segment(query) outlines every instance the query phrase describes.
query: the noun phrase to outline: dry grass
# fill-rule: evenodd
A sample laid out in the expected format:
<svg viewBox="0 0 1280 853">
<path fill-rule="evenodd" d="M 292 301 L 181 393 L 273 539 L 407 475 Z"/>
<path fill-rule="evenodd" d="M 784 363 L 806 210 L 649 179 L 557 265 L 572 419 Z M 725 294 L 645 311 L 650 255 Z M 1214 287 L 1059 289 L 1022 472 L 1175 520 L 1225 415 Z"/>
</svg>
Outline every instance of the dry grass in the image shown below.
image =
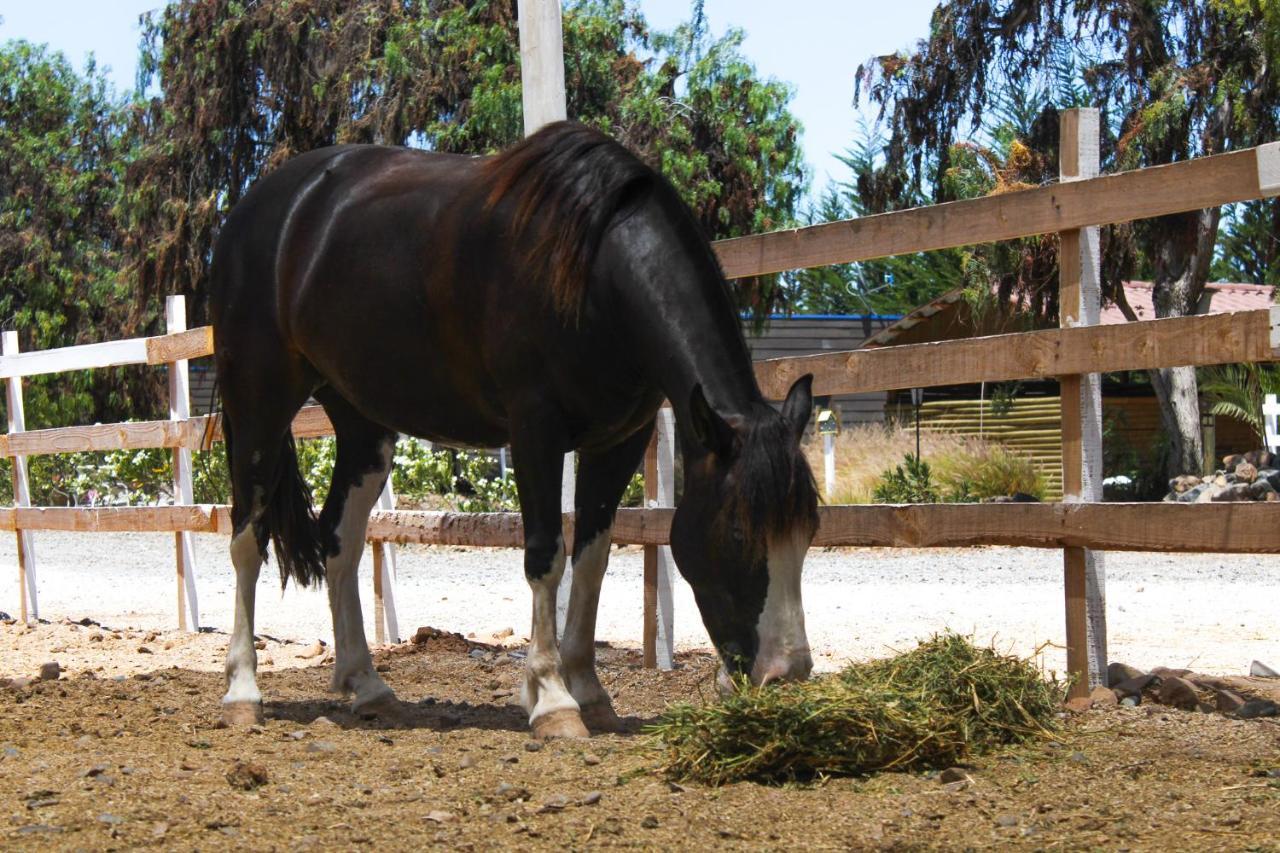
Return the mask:
<svg viewBox="0 0 1280 853">
<path fill-rule="evenodd" d="M 849 666 L 840 673 L 806 682 L 758 688 L 745 684 L 725 701 L 700 707 L 687 704 L 674 705 L 653 729 L 667 751 L 667 770 L 677 777 L 715 784 L 746 780 L 778 782 L 881 771 L 946 767 L 975 754 L 1044 734 L 1053 728 L 1063 695 L 1062 685 L 1045 680 L 1031 663 L 976 646 L 957 634 L 947 633 L 921 643 L 917 649 L 888 659 Z"/>
<path fill-rule="evenodd" d="M 955 496 L 965 483 L 974 500 L 1020 491 L 1043 498 L 1044 481 L 1029 459 L 997 443 L 943 431 L 921 430 L 921 456 L 933 469 L 936 481 L 944 495 Z M 914 429 L 865 423 L 847 429 L 835 438 L 836 487 L 827 504 L 861 504 L 874 502 L 873 492 L 882 475 L 916 450 Z M 824 486 L 822 441 L 816 438 L 805 445 L 805 452 L 821 490 Z"/>
</svg>

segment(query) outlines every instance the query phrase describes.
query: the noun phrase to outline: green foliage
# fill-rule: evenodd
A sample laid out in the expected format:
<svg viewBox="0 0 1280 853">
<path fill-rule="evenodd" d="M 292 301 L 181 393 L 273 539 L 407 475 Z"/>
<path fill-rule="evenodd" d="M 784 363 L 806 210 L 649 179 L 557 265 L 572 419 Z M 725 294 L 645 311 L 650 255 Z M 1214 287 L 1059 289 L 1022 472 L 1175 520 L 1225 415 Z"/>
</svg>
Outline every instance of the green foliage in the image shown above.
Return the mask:
<svg viewBox="0 0 1280 853">
<path fill-rule="evenodd" d="M 272 0 L 248 5 L 211 0 L 176 0 L 144 23 L 143 82 L 158 81 L 163 96 L 135 109 L 133 127 L 141 143 L 128 183 L 129 260 L 148 299 L 173 291 L 188 294 L 196 322 L 205 317 L 205 269 L 215 234 L 227 212 L 254 181 L 297 152 L 341 142 L 412 144 L 443 151 L 483 154 L 508 146 L 523 135 L 515 3 L 468 0 Z M 682 28 L 671 34 L 652 34 L 640 13 L 622 0 L 571 0 L 563 11 L 568 116 L 605 130 L 670 178 L 710 237 L 732 236 L 791 224 L 804 179 L 797 124 L 787 110 L 790 90 L 774 80 L 761 80 L 741 53 L 739 31 L 713 41 L 700 29 Z M 765 314 L 786 299 L 772 278 L 738 283 L 741 302 Z"/>
<path fill-rule="evenodd" d="M 943 500 L 947 502 L 971 502 L 1021 493 L 1042 500 L 1045 493 L 1044 478 L 1027 457 L 998 444 L 990 444 L 976 449 L 938 455 L 934 460 L 937 486 Z"/>
<path fill-rule="evenodd" d="M 872 493 L 877 503 L 895 503 L 899 504 L 920 503 L 937 503 L 941 500 L 937 485 L 933 482 L 930 465 L 908 452 L 903 463 L 885 471 Z"/>
<path fill-rule="evenodd" d="M 128 282 L 119 273 L 122 236 L 117 207 L 129 150 L 123 135 L 124 113 L 100 70 L 91 62 L 79 75 L 61 54 L 20 40 L 0 44 L 0 326 L 18 330 L 23 350 L 44 349 L 122 337 L 146 331 L 131 310 Z M 37 428 L 147 416 L 155 411 L 160 379 L 154 369 L 133 368 L 33 378 L 24 383 L 27 426 Z"/>
<path fill-rule="evenodd" d="M 1217 247 L 1210 278 L 1215 280 L 1259 284 L 1280 285 L 1280 197 L 1224 207 Z"/>
<path fill-rule="evenodd" d="M 1280 394 L 1280 368 L 1269 364 L 1245 363 L 1209 367 L 1199 370 L 1200 390 L 1209 405 L 1209 410 L 1212 414 L 1231 418 L 1248 425 L 1253 432 L 1258 446 L 1262 447 L 1265 440 L 1262 406 L 1266 394 Z"/>
</svg>

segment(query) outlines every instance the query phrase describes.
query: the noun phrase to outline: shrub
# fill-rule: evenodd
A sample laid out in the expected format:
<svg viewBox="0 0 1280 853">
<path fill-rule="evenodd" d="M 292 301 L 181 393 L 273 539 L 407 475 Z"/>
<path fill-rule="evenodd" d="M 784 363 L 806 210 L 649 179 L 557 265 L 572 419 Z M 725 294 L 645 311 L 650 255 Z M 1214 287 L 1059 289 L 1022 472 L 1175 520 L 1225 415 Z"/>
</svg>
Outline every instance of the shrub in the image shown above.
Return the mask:
<svg viewBox="0 0 1280 853">
<path fill-rule="evenodd" d="M 975 501 L 1020 493 L 1043 499 L 1045 492 L 1044 478 L 1028 458 L 1002 445 L 973 441 L 969 441 L 955 451 L 939 454 L 933 462 L 944 501 Z"/>
<path fill-rule="evenodd" d="M 931 469 L 927 463 L 908 453 L 903 464 L 898 465 L 883 474 L 873 493 L 877 503 L 935 503 L 940 501 L 940 495 L 931 479 Z"/>
</svg>

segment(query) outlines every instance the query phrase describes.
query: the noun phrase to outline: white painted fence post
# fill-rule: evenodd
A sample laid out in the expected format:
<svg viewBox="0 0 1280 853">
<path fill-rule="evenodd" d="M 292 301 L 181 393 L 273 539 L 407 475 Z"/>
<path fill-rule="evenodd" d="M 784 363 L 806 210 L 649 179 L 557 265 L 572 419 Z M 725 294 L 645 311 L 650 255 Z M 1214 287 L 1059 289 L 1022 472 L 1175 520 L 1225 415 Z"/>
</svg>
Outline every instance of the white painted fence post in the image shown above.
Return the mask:
<svg viewBox="0 0 1280 853">
<path fill-rule="evenodd" d="M 188 531 L 175 532 L 176 571 L 179 630 L 199 631 L 199 616 L 195 577 L 196 566 L 194 554 L 192 533 Z M 190 402 L 188 362 L 184 359 L 169 363 L 169 417 L 176 422 L 190 419 Z M 191 506 L 194 502 L 191 449 L 185 447 L 173 448 L 173 500 L 175 505 Z M 183 295 L 172 295 L 166 298 L 166 331 L 170 334 L 187 330 L 185 299 Z"/>
<path fill-rule="evenodd" d="M 400 642 L 394 591 L 396 575 L 396 556 L 394 543 L 376 540 L 371 543 L 373 556 L 375 642 L 379 644 Z M 396 509 L 391 475 L 389 475 L 378 500 L 378 509 L 388 511 Z"/>
<path fill-rule="evenodd" d="M 1102 552 L 1072 547 L 1064 549 L 1064 574 L 1068 672 L 1079 677 L 1072 688 L 1072 696 L 1087 696 L 1092 686 L 1106 685 L 1107 655 L 1105 600 L 1105 566 Z M 1097 502 L 1102 500 L 1101 394 L 1099 374 L 1060 377 L 1062 416 L 1064 502 Z M 1100 322 L 1100 247 L 1097 227 L 1060 232 L 1060 323 L 1061 327 L 1095 325 Z M 1075 109 L 1062 111 L 1060 129 L 1060 180 L 1066 182 L 1096 177 L 1100 170 L 1100 122 L 1098 109 Z"/>
<path fill-rule="evenodd" d="M 573 542 L 566 541 L 565 546 L 569 553 L 564 566 L 562 578 L 557 590 L 556 609 L 556 629 L 557 637 L 563 636 L 571 594 L 573 570 L 572 562 Z M 574 513 L 576 469 L 574 452 L 564 454 L 562 475 L 561 516 Z"/>
<path fill-rule="evenodd" d="M 832 499 L 836 485 L 836 477 L 834 435 L 829 433 L 823 435 L 824 476 L 825 496 L 828 501 Z"/>
<path fill-rule="evenodd" d="M 1280 452 L 1280 430 L 1277 426 L 1277 421 L 1280 414 L 1280 402 L 1277 402 L 1277 394 L 1266 394 L 1262 410 L 1266 448 L 1273 453 Z M 1280 306 L 1272 307 L 1273 312 Z"/>
<path fill-rule="evenodd" d="M 23 622 L 32 623 L 39 619 L 35 552 L 31 532 L 18 528 L 16 532 L 19 575 L 20 617 Z M 7 379 L 8 434 L 25 431 L 25 422 L 21 379 L 15 376 Z M 29 507 L 31 503 L 25 456 L 11 456 L 14 499 L 14 507 Z M 0 356 L 16 356 L 20 352 L 17 331 L 6 331 L 0 338 Z"/>
</svg>

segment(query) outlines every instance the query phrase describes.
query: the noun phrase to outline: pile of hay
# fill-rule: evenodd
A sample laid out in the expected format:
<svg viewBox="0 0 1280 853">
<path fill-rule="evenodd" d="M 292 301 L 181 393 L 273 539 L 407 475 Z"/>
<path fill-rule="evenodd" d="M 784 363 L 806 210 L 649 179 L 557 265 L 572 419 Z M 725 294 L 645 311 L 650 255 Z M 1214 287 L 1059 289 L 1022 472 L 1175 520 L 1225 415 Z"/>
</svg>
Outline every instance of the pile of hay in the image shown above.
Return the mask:
<svg viewBox="0 0 1280 853">
<path fill-rule="evenodd" d="M 667 770 L 679 778 L 717 784 L 743 780 L 774 782 L 881 771 L 947 767 L 973 754 L 1047 733 L 1054 727 L 1064 694 L 1064 686 L 1047 680 L 1027 661 L 977 647 L 959 635 L 946 632 L 897 657 L 851 666 L 837 674 L 800 683 L 758 688 L 747 686 L 719 703 L 701 707 L 677 704 L 651 729 L 667 752 Z"/>
</svg>

